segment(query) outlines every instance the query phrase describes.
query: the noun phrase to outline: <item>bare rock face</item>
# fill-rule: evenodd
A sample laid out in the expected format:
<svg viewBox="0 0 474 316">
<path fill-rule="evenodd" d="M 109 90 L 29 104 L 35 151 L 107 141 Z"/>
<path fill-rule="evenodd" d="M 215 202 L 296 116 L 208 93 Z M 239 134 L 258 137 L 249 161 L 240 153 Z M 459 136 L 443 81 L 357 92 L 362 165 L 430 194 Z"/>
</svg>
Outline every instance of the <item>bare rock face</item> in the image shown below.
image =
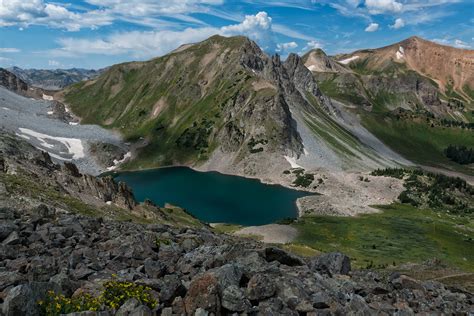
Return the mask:
<svg viewBox="0 0 474 316">
<path fill-rule="evenodd" d="M 0 68 L 0 86 L 2 86 L 9 90 L 10 90 L 19 94 L 25 95 L 28 91 L 28 86 L 24 81 L 20 79 L 12 73 L 2 68 Z"/>
</svg>

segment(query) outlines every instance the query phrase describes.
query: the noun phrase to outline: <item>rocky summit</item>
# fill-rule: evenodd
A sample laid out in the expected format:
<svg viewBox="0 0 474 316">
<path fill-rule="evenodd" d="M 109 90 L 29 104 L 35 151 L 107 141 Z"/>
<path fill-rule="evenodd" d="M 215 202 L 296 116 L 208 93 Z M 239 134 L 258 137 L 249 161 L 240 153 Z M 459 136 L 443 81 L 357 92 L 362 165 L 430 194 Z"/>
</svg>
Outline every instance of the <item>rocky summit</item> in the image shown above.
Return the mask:
<svg viewBox="0 0 474 316">
<path fill-rule="evenodd" d="M 432 281 L 421 282 L 399 273 L 367 270 L 352 270 L 349 257 L 341 253 L 331 253 L 303 258 L 276 247 L 263 244 L 252 239 L 232 236 L 215 232 L 211 227 L 197 221 L 189 221 L 177 209 L 154 206 L 150 201 L 141 206 L 134 201 L 132 192 L 123 184 L 116 184 L 112 178 L 98 178 L 80 174 L 72 162 L 61 167 L 51 161 L 49 155 L 10 135 L 0 137 L 0 199 L 2 203 L 0 209 L 0 314 L 5 316 L 24 315 L 173 315 L 383 315 L 408 315 L 419 313 L 467 314 L 473 312 L 474 296 L 470 293 Z M 73 200 L 79 193 L 83 202 L 95 211 L 89 214 Z M 44 187 L 36 193 L 34 187 L 25 188 L 28 178 Z M 149 207 L 148 212 L 138 212 L 140 207 Z M 109 204 L 114 204 L 115 209 L 105 209 Z"/>
</svg>

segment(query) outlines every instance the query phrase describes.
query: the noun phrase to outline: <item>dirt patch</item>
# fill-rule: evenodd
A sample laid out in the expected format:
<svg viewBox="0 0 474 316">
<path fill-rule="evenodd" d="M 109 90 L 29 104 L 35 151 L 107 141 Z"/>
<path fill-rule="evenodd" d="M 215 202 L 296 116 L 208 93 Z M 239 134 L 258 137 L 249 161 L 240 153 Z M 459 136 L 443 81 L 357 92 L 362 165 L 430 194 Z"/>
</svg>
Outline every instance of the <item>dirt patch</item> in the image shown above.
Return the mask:
<svg viewBox="0 0 474 316">
<path fill-rule="evenodd" d="M 274 85 L 267 81 L 263 80 L 260 80 L 252 82 L 252 86 L 255 92 L 256 91 L 257 91 L 265 89 L 270 89 L 277 90 L 277 89 Z"/>
<path fill-rule="evenodd" d="M 152 119 L 156 118 L 167 105 L 166 99 L 165 97 L 161 97 L 155 104 L 153 107 L 152 111 L 151 116 Z"/>
<path fill-rule="evenodd" d="M 261 236 L 263 242 L 268 243 L 279 244 L 283 244 L 291 242 L 297 237 L 298 233 L 297 229 L 287 225 L 269 224 L 270 225 L 255 226 L 251 226 L 243 228 L 235 232 L 234 235 L 241 236 Z"/>
<path fill-rule="evenodd" d="M 315 178 L 318 183 L 320 178 L 322 182 L 317 185 L 316 192 L 322 195 L 318 195 L 305 197 L 298 199 L 298 206 L 300 210 L 300 216 L 305 215 L 326 215 L 355 216 L 359 214 L 370 213 L 375 213 L 380 211 L 371 206 L 378 205 L 387 205 L 393 203 L 404 189 L 402 180 L 389 177 L 376 177 L 361 173 L 333 172 L 320 172 L 315 174 Z"/>
</svg>

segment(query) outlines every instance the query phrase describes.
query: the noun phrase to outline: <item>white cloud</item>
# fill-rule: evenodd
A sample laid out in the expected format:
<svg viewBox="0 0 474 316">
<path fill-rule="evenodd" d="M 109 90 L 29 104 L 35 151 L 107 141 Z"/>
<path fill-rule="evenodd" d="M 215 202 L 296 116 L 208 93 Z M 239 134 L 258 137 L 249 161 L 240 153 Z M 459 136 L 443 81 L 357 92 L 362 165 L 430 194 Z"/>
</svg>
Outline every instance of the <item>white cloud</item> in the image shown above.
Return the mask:
<svg viewBox="0 0 474 316">
<path fill-rule="evenodd" d="M 379 28 L 379 24 L 375 23 L 370 23 L 365 29 L 366 32 L 374 32 L 378 30 Z"/>
<path fill-rule="evenodd" d="M 50 60 L 49 59 L 48 64 L 50 67 L 54 67 L 58 68 L 62 66 L 62 64 L 58 61 L 54 60 Z"/>
<path fill-rule="evenodd" d="M 455 47 L 465 49 L 470 49 L 471 47 L 468 43 L 463 41 L 459 39 L 455 39 L 454 44 Z"/>
<path fill-rule="evenodd" d="M 21 50 L 16 48 L 1 48 L 0 46 L 0 53 L 16 53 L 21 52 Z"/>
<path fill-rule="evenodd" d="M 404 27 L 405 25 L 405 21 L 401 18 L 397 18 L 392 26 L 391 24 L 390 27 L 390 28 L 395 29 L 399 29 Z"/>
<path fill-rule="evenodd" d="M 366 0 L 365 5 L 368 9 L 370 14 L 380 14 L 393 12 L 398 13 L 396 12 L 401 12 L 403 8 L 403 4 L 394 0 Z"/>
<path fill-rule="evenodd" d="M 64 38 L 58 40 L 60 48 L 49 51 L 50 55 L 56 57 L 68 57 L 93 54 L 114 55 L 129 54 L 136 58 L 150 58 L 165 54 L 183 44 L 190 43 L 194 43 L 205 39 L 215 34 L 227 36 L 244 35 L 256 41 L 265 49 L 272 51 L 276 49 L 272 27 L 272 19 L 268 16 L 266 12 L 259 12 L 258 14 L 246 16 L 242 23 L 226 26 L 219 28 L 211 27 L 189 28 L 179 31 L 172 31 L 168 30 L 143 32 L 136 31 L 113 34 L 104 38 L 92 39 Z"/>
<path fill-rule="evenodd" d="M 471 49 L 472 47 L 470 44 L 462 40 L 458 39 L 446 38 L 435 38 L 431 40 L 435 42 L 444 45 L 453 46 L 457 48 L 466 49 Z"/>
<path fill-rule="evenodd" d="M 95 28 L 99 26 L 108 25 L 112 23 L 112 19 L 102 11 L 91 10 L 84 13 L 77 13 L 70 11 L 65 7 L 58 4 L 48 3 L 41 0 L 0 0 L 0 26 L 7 26 L 20 25 L 22 28 L 30 25 L 43 25 L 56 28 L 66 29 L 70 31 L 76 31 L 82 28 Z"/>
<path fill-rule="evenodd" d="M 246 15 L 244 19 L 241 23 L 233 25 L 221 27 L 220 32 L 224 35 L 228 36 L 239 35 L 245 35 L 254 40 L 259 42 L 263 49 L 268 50 L 273 50 L 275 46 L 274 36 L 272 28 L 272 18 L 268 16 L 267 12 L 259 12 L 255 15 Z"/>
<path fill-rule="evenodd" d="M 105 8 L 115 13 L 117 13 L 134 16 L 149 16 L 155 14 L 173 14 L 188 13 L 192 11 L 205 11 L 205 5 L 217 5 L 222 4 L 225 0 L 145 0 L 86 0 L 87 3 Z"/>
<path fill-rule="evenodd" d="M 281 43 L 277 44 L 277 49 L 275 50 L 279 52 L 283 52 L 287 51 L 292 50 L 298 47 L 298 45 L 297 43 L 293 41 L 294 42 Z"/>
<path fill-rule="evenodd" d="M 117 20 L 127 21 L 131 23 L 156 27 L 161 24 L 168 25 L 176 25 L 176 22 L 161 20 L 156 15 L 168 16 L 187 23 L 204 24 L 199 20 L 188 15 L 189 13 L 198 12 L 208 12 L 207 6 L 222 4 L 224 0 L 104 0 L 87 0 L 87 4 L 94 5 L 89 9 L 80 6 L 78 11 L 69 10 L 73 5 L 44 0 L 0 0 L 0 27 L 18 25 L 25 27 L 32 25 L 40 25 L 72 31 L 77 31 L 83 28 L 89 28 L 93 29 L 110 24 Z"/>
<path fill-rule="evenodd" d="M 310 50 L 315 49 L 321 48 L 324 46 L 319 42 L 314 40 L 306 43 L 305 47 L 302 49 L 302 53 L 303 53 Z"/>
</svg>

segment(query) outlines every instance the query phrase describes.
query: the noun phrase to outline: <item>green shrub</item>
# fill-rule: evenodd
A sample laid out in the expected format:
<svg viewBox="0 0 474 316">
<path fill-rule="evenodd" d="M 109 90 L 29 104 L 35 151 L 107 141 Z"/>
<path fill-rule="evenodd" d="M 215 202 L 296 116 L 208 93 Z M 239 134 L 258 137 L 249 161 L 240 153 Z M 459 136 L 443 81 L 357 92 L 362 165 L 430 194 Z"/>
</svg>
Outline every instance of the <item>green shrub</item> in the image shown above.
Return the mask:
<svg viewBox="0 0 474 316">
<path fill-rule="evenodd" d="M 48 292 L 47 298 L 43 301 L 38 302 L 41 308 L 43 315 L 50 316 L 56 316 L 69 313 L 87 311 L 98 311 L 110 309 L 116 310 L 129 299 L 133 298 L 137 299 L 140 303 L 146 305 L 153 310 L 158 304 L 157 300 L 152 297 L 151 288 L 126 281 L 120 281 L 113 279 L 104 283 L 104 289 L 99 296 L 95 297 L 87 293 L 83 293 L 70 298 L 68 298 L 61 294 L 58 294 L 53 291 Z"/>
</svg>

